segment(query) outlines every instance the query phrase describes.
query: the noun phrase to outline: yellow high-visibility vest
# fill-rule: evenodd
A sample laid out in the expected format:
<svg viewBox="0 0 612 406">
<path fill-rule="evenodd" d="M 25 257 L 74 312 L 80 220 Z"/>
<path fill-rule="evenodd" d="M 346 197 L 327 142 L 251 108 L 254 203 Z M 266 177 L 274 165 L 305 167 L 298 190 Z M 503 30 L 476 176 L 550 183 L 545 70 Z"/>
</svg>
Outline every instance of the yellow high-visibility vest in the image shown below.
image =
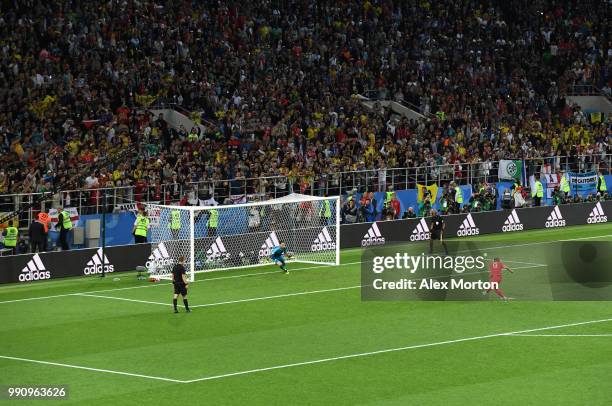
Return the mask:
<svg viewBox="0 0 612 406">
<path fill-rule="evenodd" d="M 535 183 L 535 190 L 532 191 L 532 197 L 534 197 L 543 198 L 544 194 L 543 187 L 542 183 L 538 180 L 536 180 Z"/>
<path fill-rule="evenodd" d="M 456 186 L 455 189 L 455 201 L 460 204 L 464 203 L 463 202 L 463 199 L 462 192 L 459 186 Z"/>
<path fill-rule="evenodd" d="M 15 227 L 11 226 L 6 229 L 6 235 L 4 239 L 4 246 L 7 247 L 15 247 L 17 244 L 18 229 Z"/>
<path fill-rule="evenodd" d="M 570 186 L 568 181 L 565 175 L 563 175 L 561 179 L 560 186 L 561 190 L 566 193 L 569 193 L 570 191 Z"/>
<path fill-rule="evenodd" d="M 137 236 L 147 237 L 147 233 L 150 220 L 146 217 L 141 215 L 138 215 L 136 220 L 137 220 L 136 228 L 135 229 L 134 234 Z"/>
<path fill-rule="evenodd" d="M 331 208 L 329 200 L 323 200 L 324 204 L 320 209 L 320 216 L 324 216 L 326 218 L 330 218 L 331 216 Z"/>
<path fill-rule="evenodd" d="M 63 222 L 63 228 L 68 230 L 72 229 L 72 223 L 69 212 L 64 210 L 63 212 L 62 210 Z"/>
<path fill-rule="evenodd" d="M 218 226 L 219 213 L 218 210 L 214 209 L 211 209 L 210 212 L 210 216 L 208 224 L 209 227 L 213 228 L 217 228 Z"/>
<path fill-rule="evenodd" d="M 171 221 L 169 225 L 172 230 L 179 230 L 181 225 L 181 212 L 178 210 L 172 210 L 171 215 Z"/>
</svg>

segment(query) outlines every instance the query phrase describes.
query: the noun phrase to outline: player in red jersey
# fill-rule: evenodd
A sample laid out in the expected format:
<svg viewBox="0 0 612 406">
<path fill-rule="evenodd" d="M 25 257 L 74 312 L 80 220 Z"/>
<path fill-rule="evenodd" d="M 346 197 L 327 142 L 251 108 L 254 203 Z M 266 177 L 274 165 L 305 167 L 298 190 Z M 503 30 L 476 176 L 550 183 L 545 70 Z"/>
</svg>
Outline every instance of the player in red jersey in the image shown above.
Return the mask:
<svg viewBox="0 0 612 406">
<path fill-rule="evenodd" d="M 492 289 L 502 300 L 507 300 L 509 299 L 500 288 L 501 283 L 502 279 L 502 271 L 505 269 L 512 273 L 514 272 L 506 266 L 497 256 L 489 265 L 489 282 L 493 283 L 497 283 L 497 289 L 490 288 L 482 294 L 488 294 Z"/>
</svg>

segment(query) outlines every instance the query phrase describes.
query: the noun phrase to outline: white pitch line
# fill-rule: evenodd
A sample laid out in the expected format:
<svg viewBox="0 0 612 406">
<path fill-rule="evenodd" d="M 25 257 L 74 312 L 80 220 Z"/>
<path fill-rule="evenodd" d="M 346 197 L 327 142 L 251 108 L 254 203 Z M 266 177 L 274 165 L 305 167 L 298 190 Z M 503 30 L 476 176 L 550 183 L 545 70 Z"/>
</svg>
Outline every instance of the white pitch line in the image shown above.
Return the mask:
<svg viewBox="0 0 612 406">
<path fill-rule="evenodd" d="M 96 295 L 84 293 L 82 294 L 78 294 L 75 296 L 94 297 L 94 298 L 111 299 L 125 301 L 141 303 L 150 304 L 164 305 L 168 306 L 172 306 L 172 304 L 168 303 L 150 301 L 133 299 L 112 296 Z"/>
<path fill-rule="evenodd" d="M 297 296 L 346 290 L 362 288 L 369 285 L 355 285 L 353 286 L 343 287 L 306 291 L 288 293 L 269 296 L 239 299 L 228 301 L 191 305 L 190 308 L 205 307 L 209 307 L 222 305 L 258 301 Z M 85 293 L 81 294 L 74 294 L 74 296 L 80 296 L 110 299 L 160 305 L 168 306 L 172 305 L 168 303 L 131 299 L 113 296 L 97 295 Z M 473 275 L 485 273 L 488 271 L 484 270 L 483 271 L 460 273 L 449 275 L 442 275 L 435 277 L 430 277 L 434 279 L 446 277 L 460 277 L 466 275 Z M 515 270 L 535 268 L 540 266 L 534 265 L 512 268 Z M 421 277 L 416 277 L 407 280 L 417 280 L 422 279 Z"/>
<path fill-rule="evenodd" d="M 612 337 L 612 334 L 513 334 L 509 336 L 522 337 Z"/>
<path fill-rule="evenodd" d="M 194 305 L 190 306 L 193 308 L 198 307 L 208 307 L 229 304 L 247 302 L 265 300 L 287 297 L 304 295 L 320 293 L 331 292 L 361 288 L 369 285 L 355 285 L 353 286 L 344 287 L 307 291 L 297 292 L 291 293 L 260 297 L 251 298 L 228 301 L 213 303 Z M 433 279 L 445 277 L 460 277 L 466 275 L 472 275 L 484 273 L 488 272 L 484 270 L 482 271 L 461 273 L 449 275 L 441 275 Z M 539 265 L 531 265 L 529 266 L 513 268 L 516 270 L 534 268 L 539 267 Z M 422 279 L 421 277 L 414 277 L 407 280 L 417 280 Z"/>
<path fill-rule="evenodd" d="M 534 267 L 548 266 L 546 265 L 548 264 L 543 264 L 528 262 L 513 260 L 507 260 L 503 262 L 511 263 L 515 263 L 522 264 L 531 265 Z"/>
<path fill-rule="evenodd" d="M 127 376 L 178 383 L 190 383 L 220 379 L 228 377 L 251 374 L 254 373 L 300 366 L 324 363 L 339 360 L 370 356 L 380 354 L 410 350 L 478 340 L 504 336 L 515 336 L 526 333 L 556 329 L 575 326 L 607 322 L 612 321 L 612 318 L 571 323 L 503 333 L 499 333 L 430 343 L 413 345 L 367 352 L 357 353 L 314 360 L 241 371 L 187 380 L 183 380 L 171 378 L 148 375 L 105 369 L 95 368 L 69 364 L 31 359 L 11 356 L 0 355 L 0 359 L 4 359 L 77 369 Z"/>
<path fill-rule="evenodd" d="M 104 369 L 88 367 L 76 365 L 54 362 L 37 360 L 10 356 L 0 355 L 1 359 L 13 360 L 18 361 L 48 365 L 64 367 L 68 368 L 85 370 L 127 376 L 143 378 L 177 383 L 185 383 L 185 381 L 171 378 L 162 377 L 126 372 Z"/>
<path fill-rule="evenodd" d="M 400 347 L 374 351 L 351 354 L 314 360 L 254 369 L 235 372 L 223 374 L 188 380 L 184 383 L 190 383 L 213 380 L 229 377 L 267 371 L 307 365 L 317 364 L 347 359 L 370 356 L 379 354 L 431 347 L 485 339 L 503 336 L 512 336 L 518 334 L 556 329 L 581 325 L 607 322 L 612 321 L 612 318 L 580 322 L 545 327 L 504 333 L 499 333 L 465 338 Z"/>
<path fill-rule="evenodd" d="M 114 288 L 101 290 L 77 292 L 59 295 L 46 296 L 26 298 L 3 301 L 0 301 L 0 304 L 36 300 L 56 298 L 78 295 L 86 293 L 102 293 L 106 292 L 126 290 L 152 287 L 165 285 L 165 283 L 160 284 L 156 284 L 126 287 L 122 288 Z M 608 237 L 612 236 L 612 234 L 608 234 L 604 235 L 601 235 L 562 240 L 544 241 L 522 244 L 517 244 L 491 247 L 487 247 L 487 249 L 499 249 L 524 246 L 528 246 L 553 243 L 564 241 L 574 241 Z M 357 262 L 344 263 L 339 265 L 319 266 L 292 269 L 292 271 L 331 267 L 339 267 L 358 264 L 362 263 L 362 261 L 355 261 Z M 248 274 L 227 276 L 217 278 L 203 279 L 194 282 L 202 282 L 220 279 L 227 279 L 254 276 L 253 272 Z M 260 272 L 259 275 L 268 274 L 274 274 L 279 272 L 277 271 L 270 271 L 268 272 Z M 469 252 L 470 250 L 457 251 L 460 252 Z M 350 250 L 355 250 L 359 248 L 355 248 Z"/>
<path fill-rule="evenodd" d="M 58 298 L 72 296 L 80 296 L 85 294 L 102 293 L 127 290 L 164 286 L 171 284 L 169 283 L 158 283 L 147 285 L 132 286 L 128 287 L 107 289 L 90 291 L 78 292 L 65 294 L 45 296 L 25 298 L 4 301 L 0 301 L 0 304 L 36 300 Z M 236 275 L 205 279 L 201 279 L 189 283 L 205 282 L 223 279 L 229 279 L 245 277 L 268 274 L 277 274 L 281 272 L 277 270 L 271 271 L 245 274 L 241 275 Z M 331 267 L 341 267 L 363 263 L 359 261 L 356 262 L 349 262 L 338 265 L 334 265 L 316 266 L 291 269 L 291 272 L 298 271 Z"/>
<path fill-rule="evenodd" d="M 193 308 L 200 307 L 209 307 L 237 303 L 266 300 L 278 298 L 306 295 L 320 293 L 340 291 L 361 288 L 363 285 L 356 285 L 354 286 L 344 287 L 325 289 L 309 291 L 297 292 L 292 293 L 275 295 L 271 296 L 242 299 L 213 303 L 194 305 L 190 306 Z"/>
<path fill-rule="evenodd" d="M 65 294 L 55 295 L 45 296 L 33 297 L 17 299 L 4 301 L 0 301 L 0 304 L 7 303 L 11 303 L 27 301 L 39 300 L 57 298 L 72 296 L 78 295 L 81 293 L 71 293 L 69 294 Z"/>
</svg>

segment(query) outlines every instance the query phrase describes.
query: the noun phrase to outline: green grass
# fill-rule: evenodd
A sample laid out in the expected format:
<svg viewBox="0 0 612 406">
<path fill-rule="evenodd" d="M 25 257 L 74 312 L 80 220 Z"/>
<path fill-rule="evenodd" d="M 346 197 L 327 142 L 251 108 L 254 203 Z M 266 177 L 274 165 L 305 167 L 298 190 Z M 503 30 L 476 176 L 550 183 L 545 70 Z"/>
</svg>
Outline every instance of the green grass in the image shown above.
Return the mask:
<svg viewBox="0 0 612 406">
<path fill-rule="evenodd" d="M 463 302 L 362 302 L 360 296 L 360 250 L 342 251 L 342 266 L 332 267 L 292 264 L 289 276 L 269 267 L 204 274 L 190 288 L 190 304 L 195 307 L 192 314 L 172 314 L 170 286 L 167 282 L 155 284 L 136 280 L 134 273 L 115 274 L 108 278 L 86 277 L 0 287 L 0 355 L 150 376 L 141 377 L 0 358 L 0 384 L 33 385 L 69 384 L 70 399 L 52 403 L 96 405 L 288 404 L 475 405 L 610 405 L 612 386 L 607 383 L 612 372 L 612 337 L 586 337 L 579 334 L 612 334 L 612 321 L 544 330 L 538 334 L 578 334 L 573 337 L 502 336 L 498 334 L 612 318 L 612 303 L 603 301 L 579 302 L 526 301 L 502 302 L 496 300 Z M 492 235 L 469 239 L 476 243 L 486 241 L 503 247 L 503 256 L 536 263 L 538 247 L 524 244 L 580 238 L 612 241 L 612 225 L 606 224 L 561 229 Z M 523 269 L 505 279 L 503 288 L 511 292 L 543 270 L 536 267 Z M 338 357 L 397 348 L 402 350 L 345 358 Z M 174 379 L 182 382 L 157 380 L 152 377 Z M 51 296 L 40 300 L 15 300 Z M 85 292 L 104 297 L 82 296 Z M 209 377 L 216 379 L 185 382 Z M 20 405 L 40 402 L 19 401 Z M 303 365 L 273 368 L 298 363 Z"/>
</svg>

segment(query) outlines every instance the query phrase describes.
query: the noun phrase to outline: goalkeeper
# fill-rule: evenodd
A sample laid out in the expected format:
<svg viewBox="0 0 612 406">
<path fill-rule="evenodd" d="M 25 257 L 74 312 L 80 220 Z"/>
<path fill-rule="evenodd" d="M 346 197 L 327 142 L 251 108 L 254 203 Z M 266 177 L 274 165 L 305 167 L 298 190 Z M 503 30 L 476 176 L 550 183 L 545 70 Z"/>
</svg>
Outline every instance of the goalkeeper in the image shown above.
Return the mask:
<svg viewBox="0 0 612 406">
<path fill-rule="evenodd" d="M 286 267 L 285 256 L 291 257 L 292 255 L 287 250 L 285 242 L 281 242 L 279 246 L 274 247 L 271 251 L 270 257 L 274 263 L 278 265 L 287 275 L 289 272 Z"/>
</svg>

